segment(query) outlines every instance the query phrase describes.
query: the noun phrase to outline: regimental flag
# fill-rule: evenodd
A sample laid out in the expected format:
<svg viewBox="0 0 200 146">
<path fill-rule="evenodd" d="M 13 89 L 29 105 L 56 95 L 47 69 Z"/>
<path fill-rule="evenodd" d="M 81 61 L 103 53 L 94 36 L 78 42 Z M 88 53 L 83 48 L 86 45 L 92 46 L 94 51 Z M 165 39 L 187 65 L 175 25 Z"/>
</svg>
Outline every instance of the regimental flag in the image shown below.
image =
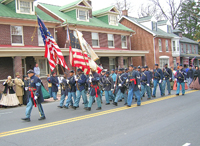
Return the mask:
<svg viewBox="0 0 200 146">
<path fill-rule="evenodd" d="M 196 59 L 196 55 L 195 57 L 191 59 L 191 64 L 193 67 L 194 61 Z"/>
<path fill-rule="evenodd" d="M 40 16 L 37 16 L 39 28 L 41 32 L 42 37 L 44 42 L 45 48 L 45 53 L 44 57 L 46 57 L 48 59 L 51 71 L 53 71 L 56 66 L 56 65 L 60 64 L 61 65 L 65 68 L 68 69 L 68 67 L 66 63 L 63 55 L 59 47 L 55 41 L 53 37 L 42 21 L 39 17 Z"/>
</svg>

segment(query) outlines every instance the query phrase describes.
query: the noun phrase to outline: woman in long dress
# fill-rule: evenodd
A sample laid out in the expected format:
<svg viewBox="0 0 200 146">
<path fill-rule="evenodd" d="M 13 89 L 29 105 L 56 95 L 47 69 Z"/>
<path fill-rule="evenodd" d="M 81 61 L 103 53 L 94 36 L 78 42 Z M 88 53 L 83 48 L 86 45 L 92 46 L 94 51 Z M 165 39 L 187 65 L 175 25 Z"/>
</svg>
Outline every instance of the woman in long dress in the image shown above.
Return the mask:
<svg viewBox="0 0 200 146">
<path fill-rule="evenodd" d="M 191 82 L 190 87 L 191 89 L 200 90 L 200 72 L 199 67 L 196 67 L 196 69 L 194 73 L 194 79 L 192 83 Z"/>
<path fill-rule="evenodd" d="M 3 86 L 5 86 L 5 89 L 4 89 L 2 97 L 0 101 L 0 105 L 5 106 L 18 106 L 19 102 L 19 101 L 14 90 L 13 91 L 14 82 L 13 84 L 11 76 L 8 76 L 7 80 L 3 83 Z"/>
</svg>

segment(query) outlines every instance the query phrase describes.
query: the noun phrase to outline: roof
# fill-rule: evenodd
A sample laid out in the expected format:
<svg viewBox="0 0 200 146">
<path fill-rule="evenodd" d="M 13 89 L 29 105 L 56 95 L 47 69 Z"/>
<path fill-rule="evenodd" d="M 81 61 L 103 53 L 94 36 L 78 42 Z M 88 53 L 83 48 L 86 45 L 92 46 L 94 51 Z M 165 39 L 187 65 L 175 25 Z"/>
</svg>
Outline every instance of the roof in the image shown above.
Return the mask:
<svg viewBox="0 0 200 146">
<path fill-rule="evenodd" d="M 99 10 L 94 11 L 91 13 L 95 16 L 96 15 L 105 13 L 110 11 L 114 6 L 110 6 Z"/>
<path fill-rule="evenodd" d="M 190 39 L 183 36 L 180 40 L 180 42 L 186 43 L 197 44 L 198 46 L 199 43 L 195 41 Z"/>
<path fill-rule="evenodd" d="M 121 18 L 123 18 L 127 19 L 138 26 L 142 28 L 153 35 L 153 36 L 164 37 L 171 38 L 178 37 L 178 36 L 172 33 L 167 33 L 164 31 L 158 28 L 157 27 L 157 31 L 152 30 L 146 27 L 138 22 L 138 18 L 124 16 Z"/>
<path fill-rule="evenodd" d="M 56 15 L 60 17 L 61 19 L 65 21 L 63 24 L 66 24 L 66 22 L 65 20 L 67 20 L 67 23 L 72 24 L 88 26 L 98 27 L 111 29 L 122 30 L 124 31 L 135 32 L 131 29 L 130 29 L 119 23 L 118 26 L 110 25 L 106 23 L 105 23 L 97 18 L 94 17 L 90 18 L 89 17 L 89 22 L 83 21 L 78 21 L 75 19 L 60 11 L 60 7 L 62 6 L 51 5 L 49 4 L 39 3 L 39 5 L 40 5 L 46 9 L 52 12 Z"/>
<path fill-rule="evenodd" d="M 0 17 L 6 17 L 10 18 L 25 19 L 35 20 L 38 18 L 35 15 L 21 14 L 15 12 L 14 9 L 12 9 L 3 4 L 0 3 Z M 56 20 L 38 8 L 36 6 L 35 9 L 36 12 L 40 17 L 43 21 L 56 22 L 60 22 Z"/>
<path fill-rule="evenodd" d="M 157 21 L 158 26 L 159 25 L 163 25 L 167 24 L 168 20 L 159 20 L 161 21 Z"/>
<path fill-rule="evenodd" d="M 144 16 L 146 17 L 134 18 L 137 19 L 138 22 L 142 22 L 146 21 L 151 20 L 153 16 Z"/>
<path fill-rule="evenodd" d="M 77 0 L 73 2 L 60 7 L 59 11 L 60 10 L 64 10 L 63 9 L 71 7 L 76 5 L 83 0 Z"/>
<path fill-rule="evenodd" d="M 175 28 L 172 32 L 176 33 L 181 32 L 183 31 L 176 29 Z"/>
</svg>

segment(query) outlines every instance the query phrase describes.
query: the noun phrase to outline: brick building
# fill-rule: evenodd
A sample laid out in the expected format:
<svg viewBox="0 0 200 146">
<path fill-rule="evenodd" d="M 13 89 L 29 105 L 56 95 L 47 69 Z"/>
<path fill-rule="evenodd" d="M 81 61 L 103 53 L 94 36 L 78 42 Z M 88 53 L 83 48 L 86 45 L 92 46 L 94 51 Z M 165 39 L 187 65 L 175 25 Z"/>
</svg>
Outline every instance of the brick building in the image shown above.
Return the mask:
<svg viewBox="0 0 200 146">
<path fill-rule="evenodd" d="M 37 7 L 55 19 L 61 21 L 62 25 L 56 28 L 57 42 L 60 48 L 64 48 L 66 41 L 66 30 L 67 24 L 71 31 L 75 30 L 75 28 L 82 32 L 85 39 L 91 46 L 99 57 L 100 58 L 97 62 L 97 64 L 102 63 L 103 67 L 109 70 L 113 69 L 117 67 L 127 67 L 132 62 L 131 59 L 132 56 L 144 56 L 149 51 L 131 50 L 130 38 L 134 34 L 134 30 L 132 30 L 119 23 L 118 24 L 119 11 L 113 6 L 109 7 L 96 11 L 92 11 L 92 5 L 91 1 L 79 0 L 63 6 L 59 6 L 41 3 L 38 3 Z M 71 68 L 69 62 L 68 55 L 64 58 L 66 58 L 68 66 Z M 68 47 L 64 49 L 68 51 Z M 73 34 L 76 36 L 76 33 Z"/>
<path fill-rule="evenodd" d="M 41 70 L 41 76 L 45 76 L 48 72 L 48 65 L 46 59 L 42 56 L 44 56 L 44 44 L 41 37 L 40 32 L 36 26 L 38 25 L 36 20 L 35 11 L 39 15 L 46 25 L 53 36 L 55 36 L 55 27 L 60 24 L 60 22 L 51 17 L 38 8 L 34 6 L 34 0 L 0 0 L 0 59 L 0 88 L 2 91 L 2 81 L 7 78 L 8 75 L 10 75 L 14 78 L 17 71 L 23 76 L 27 70 L 32 69 L 35 65 L 35 63 L 38 63 Z M 35 36 L 32 42 L 31 38 L 35 30 Z"/>
</svg>

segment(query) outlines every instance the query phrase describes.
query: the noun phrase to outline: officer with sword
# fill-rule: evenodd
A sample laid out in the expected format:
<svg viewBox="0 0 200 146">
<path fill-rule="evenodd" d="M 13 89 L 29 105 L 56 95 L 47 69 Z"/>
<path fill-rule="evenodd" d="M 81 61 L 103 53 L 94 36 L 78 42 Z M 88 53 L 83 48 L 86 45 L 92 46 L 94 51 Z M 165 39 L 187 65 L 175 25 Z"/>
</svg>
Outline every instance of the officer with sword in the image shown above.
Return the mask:
<svg viewBox="0 0 200 146">
<path fill-rule="evenodd" d="M 30 79 L 29 86 L 29 101 L 26 108 L 26 117 L 21 119 L 27 122 L 30 122 L 30 118 L 33 105 L 36 107 L 38 107 L 39 112 L 40 116 L 41 117 L 37 120 L 42 120 L 46 119 L 41 103 L 44 101 L 43 96 L 41 89 L 41 80 L 37 77 L 35 75 L 33 70 L 29 70 L 27 73 Z"/>
</svg>

